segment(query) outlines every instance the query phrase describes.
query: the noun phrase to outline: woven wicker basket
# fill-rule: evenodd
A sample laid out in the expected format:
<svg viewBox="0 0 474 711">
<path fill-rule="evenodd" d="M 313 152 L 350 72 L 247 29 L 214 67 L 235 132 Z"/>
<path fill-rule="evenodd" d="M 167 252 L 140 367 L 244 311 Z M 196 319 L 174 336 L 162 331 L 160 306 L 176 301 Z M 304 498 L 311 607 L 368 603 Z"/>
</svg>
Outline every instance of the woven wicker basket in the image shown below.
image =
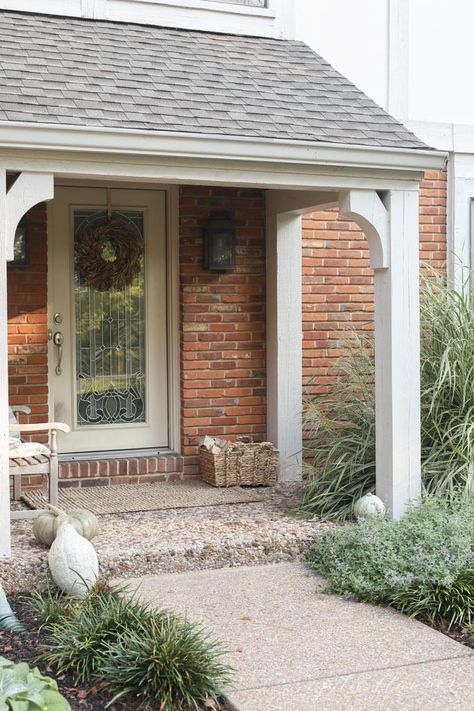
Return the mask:
<svg viewBox="0 0 474 711">
<path fill-rule="evenodd" d="M 279 458 L 279 452 L 270 442 L 253 443 L 236 442 L 229 444 L 227 448 L 217 454 L 210 453 L 205 447 L 200 446 L 200 464 L 201 476 L 204 481 L 216 487 L 245 486 L 268 486 L 276 482 Z"/>
</svg>

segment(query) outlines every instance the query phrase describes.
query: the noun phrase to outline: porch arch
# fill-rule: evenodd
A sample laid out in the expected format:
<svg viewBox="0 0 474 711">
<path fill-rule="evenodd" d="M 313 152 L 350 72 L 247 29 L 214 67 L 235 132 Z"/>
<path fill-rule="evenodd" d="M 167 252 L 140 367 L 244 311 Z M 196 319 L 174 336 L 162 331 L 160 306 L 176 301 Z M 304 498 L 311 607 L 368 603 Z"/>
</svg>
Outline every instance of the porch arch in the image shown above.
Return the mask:
<svg viewBox="0 0 474 711">
<path fill-rule="evenodd" d="M 35 204 L 52 199 L 54 194 L 54 182 L 52 173 L 44 173 L 24 172 L 19 175 L 8 191 L 7 188 L 7 176 L 5 168 L 0 168 L 0 555 L 10 555 L 10 506 L 8 452 L 8 352 L 7 325 L 7 262 L 13 259 L 14 238 L 17 225 L 24 214 Z"/>
</svg>

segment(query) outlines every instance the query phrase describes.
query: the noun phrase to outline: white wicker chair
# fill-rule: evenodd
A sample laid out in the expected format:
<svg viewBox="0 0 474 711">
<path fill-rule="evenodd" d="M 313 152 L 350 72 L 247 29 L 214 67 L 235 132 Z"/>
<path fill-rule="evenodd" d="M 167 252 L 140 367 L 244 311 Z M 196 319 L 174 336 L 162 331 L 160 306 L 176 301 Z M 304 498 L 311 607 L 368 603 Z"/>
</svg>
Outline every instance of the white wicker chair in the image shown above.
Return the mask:
<svg viewBox="0 0 474 711">
<path fill-rule="evenodd" d="M 58 503 L 58 464 L 57 431 L 67 432 L 71 431 L 67 424 L 55 422 L 33 424 L 9 424 L 10 433 L 17 433 L 48 432 L 48 444 L 49 454 L 35 454 L 31 456 L 17 457 L 9 457 L 9 468 L 10 474 L 13 478 L 13 500 L 19 500 L 21 496 L 21 477 L 41 474 L 47 483 L 48 502 L 54 505 Z M 33 519 L 45 510 L 36 509 L 36 510 L 24 510 L 12 511 L 11 519 Z M 27 406 L 11 406 L 17 420 L 20 413 L 27 415 L 31 414 L 31 409 Z"/>
</svg>

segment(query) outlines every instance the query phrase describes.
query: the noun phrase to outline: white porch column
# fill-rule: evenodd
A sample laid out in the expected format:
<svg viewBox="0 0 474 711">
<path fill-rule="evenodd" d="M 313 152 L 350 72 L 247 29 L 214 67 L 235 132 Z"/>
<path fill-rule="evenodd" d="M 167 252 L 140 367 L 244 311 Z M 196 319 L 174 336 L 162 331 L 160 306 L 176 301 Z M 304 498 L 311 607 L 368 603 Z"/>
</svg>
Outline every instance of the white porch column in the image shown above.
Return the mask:
<svg viewBox="0 0 474 711">
<path fill-rule="evenodd" d="M 280 481 L 293 481 L 301 478 L 302 449 L 302 338 L 301 254 L 302 245 L 301 215 L 286 212 L 281 214 L 267 214 L 266 264 L 267 312 L 267 437 L 280 449 Z"/>
<path fill-rule="evenodd" d="M 8 556 L 10 552 L 10 494 L 8 466 L 8 351 L 7 328 L 7 278 L 6 265 L 7 243 L 7 221 L 6 170 L 0 167 L 0 556 Z"/>
<path fill-rule="evenodd" d="M 7 192 L 6 187 L 6 169 L 0 167 L 0 556 L 9 556 L 11 546 L 10 521 L 10 497 L 8 455 L 8 369 L 7 302 L 7 261 L 13 260 L 15 230 L 22 216 L 35 204 L 52 198 L 54 194 L 54 181 L 53 174 L 25 172 L 21 173 Z"/>
<path fill-rule="evenodd" d="M 303 446 L 302 403 L 303 381 L 302 356 L 302 233 L 301 216 L 306 213 L 337 206 L 339 194 L 333 191 L 313 191 L 269 190 L 266 194 L 266 281 L 267 303 L 267 437 L 280 449 L 280 481 L 293 481 L 301 479 Z"/>
<path fill-rule="evenodd" d="M 376 489 L 394 519 L 398 519 L 405 513 L 408 502 L 419 497 L 421 488 L 420 423 L 420 332 L 419 309 L 419 237 L 418 192 L 414 190 L 396 190 L 388 192 L 383 204 L 375 191 L 351 190 L 341 195 L 341 211 L 344 216 L 357 222 L 368 236 L 375 283 L 376 436 Z"/>
</svg>

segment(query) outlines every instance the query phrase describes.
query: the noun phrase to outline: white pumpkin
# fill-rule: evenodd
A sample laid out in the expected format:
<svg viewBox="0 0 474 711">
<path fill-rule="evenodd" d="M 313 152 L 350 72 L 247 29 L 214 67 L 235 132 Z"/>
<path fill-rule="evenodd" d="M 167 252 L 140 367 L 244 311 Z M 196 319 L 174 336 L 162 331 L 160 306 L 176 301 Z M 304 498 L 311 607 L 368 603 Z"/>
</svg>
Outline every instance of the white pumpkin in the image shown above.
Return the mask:
<svg viewBox="0 0 474 711">
<path fill-rule="evenodd" d="M 65 521 L 59 525 L 56 537 L 52 544 L 48 554 L 48 561 L 53 581 L 65 593 L 78 597 L 84 597 L 89 589 L 96 581 L 99 571 L 99 567 L 97 554 L 92 544 L 78 533 L 69 522 Z"/>
<path fill-rule="evenodd" d="M 72 509 L 66 512 L 57 507 L 47 504 L 49 510 L 40 514 L 34 521 L 33 526 L 33 533 L 37 541 L 43 545 L 50 546 L 56 537 L 57 530 L 64 517 L 72 524 L 78 533 L 90 541 L 98 532 L 98 524 L 97 517 L 90 511 L 83 509 Z"/>
<path fill-rule="evenodd" d="M 385 506 L 381 499 L 372 493 L 368 493 L 356 501 L 353 507 L 353 511 L 354 515 L 357 519 L 362 518 L 369 518 L 379 516 L 384 516 L 386 511 Z"/>
</svg>

